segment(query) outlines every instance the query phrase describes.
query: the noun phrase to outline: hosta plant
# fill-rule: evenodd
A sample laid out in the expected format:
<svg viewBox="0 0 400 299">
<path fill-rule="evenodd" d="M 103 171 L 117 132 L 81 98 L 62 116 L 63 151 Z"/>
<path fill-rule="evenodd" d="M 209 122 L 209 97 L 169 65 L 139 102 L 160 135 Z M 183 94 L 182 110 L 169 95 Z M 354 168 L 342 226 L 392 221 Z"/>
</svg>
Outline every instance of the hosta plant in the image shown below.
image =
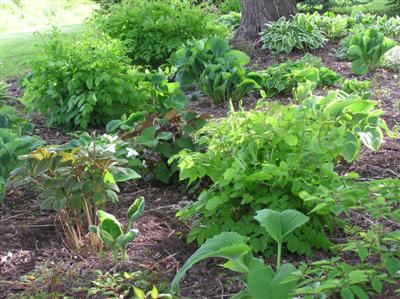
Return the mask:
<svg viewBox="0 0 400 299">
<path fill-rule="evenodd" d="M 207 65 L 231 64 L 237 66 L 245 66 L 250 62 L 250 58 L 244 53 L 240 51 L 231 49 L 228 42 L 224 39 L 216 37 L 212 37 L 199 40 L 179 49 L 171 58 L 171 62 L 176 69 L 175 80 L 180 83 L 183 88 L 191 86 L 197 82 L 205 69 Z"/>
<path fill-rule="evenodd" d="M 246 290 L 235 295 L 235 298 L 264 298 L 287 299 L 290 293 L 292 293 L 296 287 L 299 274 L 296 269 L 292 264 L 284 264 L 276 272 L 269 266 L 265 265 L 263 261 L 253 256 L 251 247 L 248 244 L 248 238 L 242 236 L 234 232 L 224 232 L 206 241 L 185 263 L 176 275 L 171 284 L 171 291 L 175 291 L 179 283 L 187 271 L 197 263 L 205 259 L 214 257 L 223 258 L 228 260 L 223 267 L 239 273 L 243 276 L 246 283 Z"/>
<path fill-rule="evenodd" d="M 231 100 L 236 102 L 242 99 L 245 95 L 251 91 L 259 89 L 262 81 L 262 76 L 256 72 L 251 71 L 240 65 L 236 65 L 229 62 L 222 62 L 219 64 L 210 64 L 206 66 L 199 79 L 199 87 L 202 92 L 212 98 L 215 103 L 223 103 Z"/>
<path fill-rule="evenodd" d="M 127 212 L 126 218 L 128 222 L 127 229 L 124 233 L 123 225 L 112 215 L 100 209 L 96 213 L 100 223 L 96 226 L 90 226 L 89 231 L 97 235 L 97 236 L 105 245 L 111 249 L 114 263 L 117 261 L 119 256 L 124 263 L 128 258 L 126 251 L 127 245 L 135 239 L 139 232 L 137 229 L 132 229 L 133 222 L 143 214 L 145 202 L 143 197 L 138 197 L 129 208 Z"/>
<path fill-rule="evenodd" d="M 22 157 L 26 161 L 26 165 L 14 171 L 12 176 L 16 182 L 33 184 L 39 191 L 38 202 L 42 209 L 55 211 L 71 248 L 77 251 L 86 246 L 94 250 L 99 249 L 99 243 L 95 235 L 90 235 L 87 241 L 86 236 L 87 227 L 96 223 L 95 217 L 97 210 L 104 209 L 106 202 L 117 202 L 119 189 L 117 183 L 141 177 L 130 167 L 129 158 L 129 152 L 135 151 L 125 146 L 124 142 L 116 137 L 106 135 L 97 137 L 84 133 L 80 137 L 60 146 L 43 147 Z M 121 159 L 122 153 L 127 151 L 126 159 Z"/>
<path fill-rule="evenodd" d="M 352 69 L 355 74 L 359 75 L 363 75 L 369 72 L 368 71 L 378 67 L 381 59 L 384 54 L 396 45 L 396 42 L 392 40 L 387 38 L 380 32 L 376 29 L 369 29 L 354 35 L 348 42 L 347 57 L 352 60 Z"/>
<path fill-rule="evenodd" d="M 323 33 L 312 20 L 311 18 L 304 14 L 298 14 L 288 21 L 285 17 L 281 17 L 278 21 L 267 23 L 261 34 L 261 41 L 263 45 L 263 49 L 267 49 L 275 53 L 279 54 L 281 53 L 290 54 L 293 49 L 299 49 L 306 50 L 321 48 L 324 46 L 326 40 Z"/>
<path fill-rule="evenodd" d="M 370 86 L 371 88 L 371 82 L 369 81 L 359 81 L 355 79 L 347 79 L 343 82 L 343 86 L 342 91 L 347 93 L 350 94 L 356 94 L 363 97 L 367 99 L 371 97 Z"/>
<path fill-rule="evenodd" d="M 0 81 L 0 100 L 4 100 L 7 96 L 7 92 L 10 85 L 8 84 L 4 81 Z M 0 101 L 0 106 L 1 108 L 2 104 Z"/>
<path fill-rule="evenodd" d="M 310 97 L 298 105 L 260 104 L 265 110 L 231 112 L 227 118 L 211 121 L 197 133 L 197 143 L 208 150 L 204 152 L 183 151 L 171 160 L 179 159 L 180 178 L 191 184 L 198 181 L 208 182 L 195 203 L 190 204 L 178 213 L 179 217 L 185 220 L 196 217 L 187 240 L 201 243 L 222 231 L 234 231 L 250 237 L 251 246 L 257 252 L 266 252 L 270 247 L 270 237 L 256 226 L 252 217 L 255 211 L 266 208 L 282 210 L 287 209 L 295 209 L 310 216 L 310 221 L 288 238 L 289 251 L 310 254 L 312 247 L 327 249 L 331 246 L 327 236 L 339 222 L 334 217 L 356 205 L 365 192 L 352 184 L 353 174 L 341 176 L 334 170 L 337 163 L 342 159 L 349 161 L 356 160 L 363 145 L 373 150 L 379 149 L 383 139 L 383 130 L 387 130 L 386 124 L 380 117 L 383 111 L 373 109 L 376 103 L 358 96 L 331 92 L 325 97 Z"/>
</svg>

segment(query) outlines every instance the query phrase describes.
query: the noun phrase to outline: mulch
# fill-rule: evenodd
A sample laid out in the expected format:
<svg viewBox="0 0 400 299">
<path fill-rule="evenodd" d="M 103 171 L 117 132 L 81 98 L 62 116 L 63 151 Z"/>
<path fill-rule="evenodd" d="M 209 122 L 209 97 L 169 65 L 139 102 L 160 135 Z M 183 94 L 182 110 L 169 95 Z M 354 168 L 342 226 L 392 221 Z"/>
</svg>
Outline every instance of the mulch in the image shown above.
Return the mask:
<svg viewBox="0 0 400 299">
<path fill-rule="evenodd" d="M 146 200 L 145 214 L 137 221 L 136 226 L 141 234 L 128 248 L 129 261 L 124 265 L 113 265 L 91 253 L 76 254 L 70 251 L 66 245 L 53 213 L 42 211 L 35 205 L 36 192 L 30 186 L 9 190 L 4 203 L 0 207 L 0 298 L 11 298 L 13 294 L 17 298 L 20 291 L 27 287 L 18 283 L 23 276 L 44 263 L 49 263 L 55 267 L 61 264 L 69 269 L 79 264 L 79 275 L 84 276 L 95 269 L 110 270 L 148 270 L 155 273 L 159 281 L 170 281 L 181 265 L 197 248 L 195 244 L 187 244 L 184 239 L 190 227 L 176 219 L 175 215 L 186 203 L 196 199 L 196 194 L 188 194 L 182 186 L 174 185 L 167 186 L 156 183 L 139 180 L 121 185 L 120 201 L 113 210 L 118 218 L 123 218 L 127 208 L 137 196 L 144 196 Z M 220 260 L 205 260 L 188 272 L 181 284 L 181 296 L 187 298 L 226 298 L 240 290 L 242 285 L 234 280 L 235 274 L 219 268 Z M 380 151 L 376 152 L 364 149 L 356 162 L 340 166 L 340 172 L 357 171 L 361 177 L 371 179 L 400 176 L 400 141 L 386 137 Z M 399 74 L 382 69 L 377 69 L 358 79 L 371 80 L 373 98 L 386 113 L 384 117 L 390 128 L 400 125 L 400 83 Z M 313 51 L 312 54 L 321 57 L 324 64 L 347 78 L 356 78 L 351 72 L 351 66 L 349 62 L 340 61 L 335 58 L 337 43 L 328 43 L 325 48 Z M 72 138 L 56 128 L 47 127 L 42 119 L 36 115 L 31 116 L 35 125 L 35 133 L 50 144 L 61 144 Z M 228 104 L 215 105 L 208 97 L 202 96 L 197 101 L 189 102 L 189 109 L 218 118 L 226 116 L 229 110 Z M 263 69 L 280 61 L 263 50 L 257 45 L 234 45 L 252 55 L 251 65 L 256 69 Z M 24 95 L 18 84 L 18 77 L 8 81 L 11 85 L 9 103 L 19 109 L 23 107 L 16 99 Z M 254 109 L 258 99 L 257 94 L 250 94 L 242 103 L 243 109 Z M 292 257 L 288 254 L 288 258 L 294 262 L 308 259 L 302 257 Z M 290 55 L 291 60 L 302 57 L 302 51 Z M 70 279 L 65 289 L 77 283 L 75 279 Z M 85 298 L 85 294 L 74 293 L 75 298 Z M 391 293 L 387 293 L 384 298 L 397 298 Z M 278 97 L 273 99 L 287 102 L 288 98 Z M 319 257 L 326 258 L 328 254 L 316 252 Z"/>
</svg>

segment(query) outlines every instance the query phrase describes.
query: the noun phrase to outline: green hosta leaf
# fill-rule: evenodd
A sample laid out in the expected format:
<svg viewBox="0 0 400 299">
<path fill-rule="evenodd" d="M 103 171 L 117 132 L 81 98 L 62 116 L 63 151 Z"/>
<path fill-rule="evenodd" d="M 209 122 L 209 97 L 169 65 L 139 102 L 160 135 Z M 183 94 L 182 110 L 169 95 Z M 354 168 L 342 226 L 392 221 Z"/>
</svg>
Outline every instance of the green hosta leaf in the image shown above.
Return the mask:
<svg viewBox="0 0 400 299">
<path fill-rule="evenodd" d="M 342 288 L 340 292 L 340 295 L 342 299 L 354 299 L 354 296 L 351 290 L 349 289 L 351 288 Z"/>
<path fill-rule="evenodd" d="M 218 257 L 225 258 L 231 260 L 241 260 L 245 255 L 251 251 L 249 246 L 247 244 L 248 238 L 241 236 L 234 232 L 224 232 L 208 240 L 189 258 L 178 272 L 173 280 L 171 284 L 171 289 L 174 290 L 177 286 L 187 271 L 194 265 L 202 260 L 212 257 Z"/>
<path fill-rule="evenodd" d="M 103 235 L 105 231 L 111 237 L 114 242 L 122 233 L 122 228 L 120 224 L 109 218 L 106 219 L 100 223 L 99 228 L 100 236 L 103 241 Z"/>
<path fill-rule="evenodd" d="M 392 275 L 396 274 L 400 269 L 400 259 L 399 259 L 395 257 L 390 257 L 386 262 L 386 268 L 389 274 Z"/>
<path fill-rule="evenodd" d="M 357 74 L 358 75 L 363 75 L 368 73 L 369 68 L 367 64 L 362 60 L 361 59 L 357 59 L 352 62 L 352 69 L 353 73 Z"/>
<path fill-rule="evenodd" d="M 155 138 L 156 128 L 154 127 L 151 127 L 144 129 L 141 135 L 136 137 L 135 142 L 135 143 L 139 145 L 143 145 L 147 146 L 152 147 L 156 146 L 158 143 L 157 139 Z"/>
<path fill-rule="evenodd" d="M 268 209 L 264 209 L 257 212 L 255 219 L 259 222 L 261 226 L 265 228 L 271 237 L 277 242 L 282 242 L 282 239 L 293 231 L 297 228 L 308 222 L 309 218 L 303 214 L 295 210 L 286 210 L 282 212 L 279 212 Z"/>
<path fill-rule="evenodd" d="M 137 229 L 132 229 L 127 232 L 128 233 L 122 234 L 116 239 L 116 243 L 120 248 L 124 248 L 131 242 L 136 238 L 139 232 Z"/>
<path fill-rule="evenodd" d="M 383 140 L 383 134 L 380 128 L 376 127 L 368 127 L 362 132 L 358 132 L 358 134 L 363 144 L 369 148 L 376 151 L 379 149 Z"/>
<path fill-rule="evenodd" d="M 118 168 L 118 171 L 116 175 L 115 176 L 115 181 L 118 182 L 123 182 L 125 181 L 137 179 L 141 177 L 137 172 L 130 168 Z"/>
<path fill-rule="evenodd" d="M 371 284 L 371 285 L 375 292 L 378 292 L 376 293 L 381 294 L 382 290 L 383 290 L 383 286 L 382 282 L 378 279 L 372 279 Z"/>
<path fill-rule="evenodd" d="M 127 217 L 129 224 L 130 225 L 142 215 L 144 211 L 145 203 L 144 197 L 137 197 L 134 202 L 129 208 L 127 213 Z"/>
</svg>

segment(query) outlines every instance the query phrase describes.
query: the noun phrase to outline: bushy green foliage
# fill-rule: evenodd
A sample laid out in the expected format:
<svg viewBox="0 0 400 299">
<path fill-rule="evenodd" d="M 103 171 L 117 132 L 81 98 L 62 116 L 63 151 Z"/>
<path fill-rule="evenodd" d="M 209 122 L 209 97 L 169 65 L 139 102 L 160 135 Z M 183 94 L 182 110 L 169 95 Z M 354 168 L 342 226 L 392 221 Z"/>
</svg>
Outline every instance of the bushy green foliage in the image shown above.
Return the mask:
<svg viewBox="0 0 400 299">
<path fill-rule="evenodd" d="M 323 33 L 312 20 L 310 17 L 304 14 L 298 14 L 288 21 L 284 16 L 275 22 L 268 22 L 261 33 L 261 41 L 263 44 L 263 49 L 271 50 L 274 53 L 281 53 L 290 54 L 295 48 L 298 49 L 307 50 L 320 48 L 324 46 L 326 40 Z"/>
<path fill-rule="evenodd" d="M 358 81 L 355 79 L 346 79 L 343 83 L 343 89 L 342 89 L 345 93 L 352 94 L 356 94 L 363 97 L 370 98 L 371 94 L 370 90 L 369 92 L 371 86 L 371 82 L 369 81 Z"/>
<path fill-rule="evenodd" d="M 123 263 L 128 258 L 126 252 L 127 245 L 135 239 L 139 232 L 137 229 L 132 229 L 132 223 L 144 213 L 144 197 L 138 197 L 129 208 L 126 216 L 128 223 L 127 231 L 125 233 L 122 225 L 116 218 L 116 217 L 102 210 L 98 210 L 96 214 L 100 221 L 98 226 L 93 225 L 89 227 L 89 231 L 97 235 L 98 238 L 108 247 L 112 250 L 113 261 L 117 263 L 119 255 Z"/>
<path fill-rule="evenodd" d="M 237 101 L 250 91 L 258 89 L 262 79 L 260 75 L 245 68 L 250 61 L 250 57 L 240 51 L 231 49 L 227 41 L 220 38 L 214 37 L 200 40 L 178 50 L 172 57 L 172 62 L 176 69 L 175 79 L 184 87 L 188 87 L 196 84 L 201 90 L 205 94 L 209 96 L 217 103 L 226 102 L 230 100 Z"/>
<path fill-rule="evenodd" d="M 136 179 L 140 177 L 135 171 L 130 168 L 128 150 L 124 143 L 116 137 L 106 135 L 98 137 L 91 136 L 87 133 L 82 133 L 79 137 L 64 145 L 41 148 L 25 156 L 21 157 L 26 161 L 26 165 L 13 172 L 14 181 L 31 182 L 39 190 L 38 203 L 42 209 L 55 211 L 62 225 L 70 246 L 74 250 L 79 250 L 86 245 L 96 250 L 99 242 L 92 238 L 87 242 L 82 234 L 87 227 L 95 223 L 95 214 L 98 209 L 104 209 L 106 202 L 118 202 L 118 182 Z M 123 156 L 127 159 L 119 158 Z"/>
<path fill-rule="evenodd" d="M 366 74 L 370 70 L 378 67 L 381 59 L 384 54 L 396 45 L 396 42 L 387 38 L 380 32 L 376 29 L 368 29 L 364 31 L 354 35 L 348 42 L 348 49 L 346 55 L 348 58 L 352 60 L 352 70 L 355 74 L 360 75 Z"/>
<path fill-rule="evenodd" d="M 395 10 L 397 14 L 400 14 L 400 0 L 389 0 L 388 4 L 390 7 L 390 8 Z"/>
<path fill-rule="evenodd" d="M 340 223 L 332 214 L 339 214 L 355 204 L 365 192 L 351 187 L 351 177 L 341 177 L 334 170 L 335 165 L 339 159 L 355 161 L 363 144 L 375 151 L 379 148 L 383 138 L 381 127 L 387 129 L 384 122 L 379 116 L 383 113 L 373 108 L 377 103 L 355 96 L 343 96 L 338 92 L 332 92 L 326 97 L 310 97 L 298 106 L 274 104 L 267 105 L 265 111 L 243 111 L 232 113 L 227 118 L 208 123 L 198 134 L 198 143 L 207 148 L 207 152 L 198 152 L 182 151 L 175 159 L 179 158 L 180 178 L 191 183 L 200 180 L 210 181 L 209 188 L 204 189 L 195 203 L 189 205 L 177 215 L 183 219 L 196 218 L 188 237 L 189 241 L 197 240 L 199 244 L 222 231 L 233 231 L 252 237 L 251 246 L 257 252 L 265 252 L 269 246 L 270 238 L 252 222 L 255 211 L 265 208 L 283 210 L 288 208 L 296 209 L 311 216 L 309 224 L 287 239 L 289 251 L 310 254 L 312 247 L 328 249 L 330 243 L 327 238 L 327 228 L 333 229 L 334 225 Z"/>
<path fill-rule="evenodd" d="M 38 137 L 29 135 L 33 129 L 32 125 L 28 123 L 26 119 L 19 116 L 15 108 L 7 105 L 1 106 L 0 102 L 0 203 L 4 198 L 7 184 L 10 173 L 15 169 L 23 164 L 18 158 L 20 156 L 28 153 L 39 146 L 44 143 Z"/>
<path fill-rule="evenodd" d="M 333 85 L 341 80 L 341 76 L 328 68 L 324 67 L 320 59 L 310 55 L 306 55 L 301 59 L 294 61 L 288 60 L 287 62 L 277 65 L 272 66 L 261 72 L 263 79 L 262 87 L 263 87 L 266 93 L 267 97 L 272 97 L 285 92 L 291 91 L 291 90 L 308 81 L 313 83 L 313 87 L 322 86 L 335 86 Z"/>
<path fill-rule="evenodd" d="M 7 82 L 1 81 L 0 82 L 0 100 L 4 100 L 7 96 L 7 92 L 9 87 L 9 84 L 5 83 Z M 2 104 L 0 101 L 0 108 Z"/>
<path fill-rule="evenodd" d="M 167 78 L 161 74 L 153 74 L 132 68 L 128 65 L 129 61 L 124 55 L 124 50 L 120 42 L 102 36 L 98 37 L 90 35 L 80 40 L 69 39 L 62 37 L 58 31 L 54 31 L 44 46 L 44 57 L 33 63 L 32 72 L 24 81 L 26 89 L 24 98 L 34 108 L 38 108 L 48 125 L 55 125 L 86 128 L 91 125 L 103 125 L 113 119 L 121 117 L 124 113 L 144 110 L 148 111 L 169 110 L 173 108 L 181 110 L 185 103 L 185 98 L 177 83 L 168 83 Z"/>
<path fill-rule="evenodd" d="M 216 22 L 215 16 L 207 13 L 197 6 L 192 5 L 189 1 L 185 0 L 181 1 L 167 0 L 135 0 L 124 2 L 119 5 L 112 6 L 107 14 L 101 14 L 94 18 L 95 23 L 99 25 L 101 29 L 112 37 L 122 40 L 127 49 L 127 54 L 132 59 L 134 64 L 150 65 L 156 67 L 166 62 L 170 55 L 184 43 L 192 39 L 197 39 L 209 36 L 225 36 L 228 32 L 226 27 Z"/>
<path fill-rule="evenodd" d="M 182 150 L 187 149 L 195 151 L 199 148 L 194 144 L 192 135 L 206 123 L 206 116 L 200 115 L 194 112 L 178 112 L 174 110 L 167 112 L 162 118 L 155 115 L 133 114 L 118 120 L 111 121 L 107 126 L 108 132 L 113 132 L 118 129 L 122 138 L 132 145 L 136 149 L 138 162 L 135 165 L 140 173 L 143 173 L 143 177 L 155 179 L 166 184 L 173 181 L 174 176 L 178 170 L 176 162 L 169 165 L 167 162 L 169 158 L 178 153 Z"/>
<path fill-rule="evenodd" d="M 233 30 L 237 29 L 240 25 L 241 21 L 241 15 L 240 13 L 232 12 L 231 13 L 222 15 L 219 19 L 219 22 L 223 24 L 227 27 L 232 29 Z"/>
<path fill-rule="evenodd" d="M 327 38 L 331 40 L 334 39 L 338 39 L 343 37 L 347 34 L 349 29 L 348 26 L 348 16 L 336 15 L 330 12 L 327 12 L 322 15 L 315 13 L 311 15 L 307 15 L 310 20 L 316 25 L 319 30 L 323 31 Z"/>
</svg>

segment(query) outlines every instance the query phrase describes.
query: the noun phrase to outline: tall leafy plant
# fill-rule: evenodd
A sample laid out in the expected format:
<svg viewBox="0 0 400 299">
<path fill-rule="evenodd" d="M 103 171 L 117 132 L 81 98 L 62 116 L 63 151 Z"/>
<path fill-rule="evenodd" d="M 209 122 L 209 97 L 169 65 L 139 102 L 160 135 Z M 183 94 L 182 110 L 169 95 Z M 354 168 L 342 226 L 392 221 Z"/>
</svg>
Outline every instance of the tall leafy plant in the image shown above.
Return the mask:
<svg viewBox="0 0 400 299">
<path fill-rule="evenodd" d="M 196 218 L 188 237 L 189 241 L 197 240 L 201 244 L 207 239 L 223 231 L 233 231 L 252 237 L 250 242 L 254 251 L 268 252 L 270 238 L 254 224 L 252 214 L 259 209 L 296 209 L 310 216 L 309 222 L 288 239 L 288 250 L 300 253 L 311 253 L 311 247 L 329 249 L 330 243 L 327 236 L 339 222 L 335 221 L 335 216 L 355 205 L 360 197 L 365 196 L 364 191 L 352 185 L 353 174 L 343 178 L 333 170 L 336 164 L 342 157 L 349 162 L 357 159 L 362 144 L 374 150 L 378 150 L 383 139 L 382 129 L 388 129 L 380 116 L 382 112 L 374 109 L 375 103 L 357 96 L 333 92 L 324 97 L 310 97 L 299 105 L 267 104 L 265 111 L 233 112 L 227 118 L 209 122 L 197 135 L 197 143 L 209 150 L 205 152 L 197 152 L 183 151 L 172 160 L 179 159 L 180 176 L 181 180 L 187 180 L 189 184 L 204 180 L 209 182 L 209 187 L 204 189 L 196 201 L 179 212 L 178 216 L 184 219 Z"/>
</svg>

